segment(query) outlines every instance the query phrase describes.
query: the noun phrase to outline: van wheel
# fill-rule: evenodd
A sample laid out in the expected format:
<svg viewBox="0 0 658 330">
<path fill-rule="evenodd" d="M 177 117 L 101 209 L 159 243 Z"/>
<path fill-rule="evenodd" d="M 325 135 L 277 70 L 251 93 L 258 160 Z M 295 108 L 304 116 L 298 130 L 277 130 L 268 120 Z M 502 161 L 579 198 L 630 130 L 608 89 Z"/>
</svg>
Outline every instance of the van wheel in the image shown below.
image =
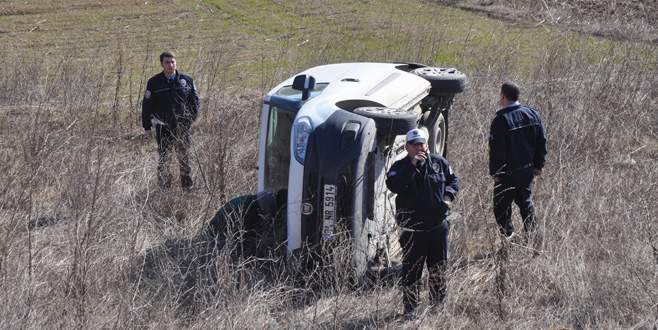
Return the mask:
<svg viewBox="0 0 658 330">
<path fill-rule="evenodd" d="M 274 210 L 265 209 L 265 200 L 275 198 L 271 195 L 261 193 L 241 196 L 232 199 L 228 202 L 217 212 L 204 230 L 205 238 L 214 243 L 214 247 L 218 252 L 226 248 L 230 249 L 229 254 L 236 260 L 255 256 L 260 257 L 266 256 L 269 252 L 274 251 L 281 240 L 280 235 L 280 229 L 277 225 L 276 217 L 273 213 Z"/>
<path fill-rule="evenodd" d="M 403 135 L 410 130 L 416 127 L 416 122 L 417 118 L 415 114 L 400 109 L 381 107 L 360 107 L 353 110 L 354 113 L 374 120 L 379 134 L 386 136 L 390 136 Z"/>
<path fill-rule="evenodd" d="M 437 111 L 438 115 L 429 122 L 428 128 L 429 138 L 428 142 L 429 148 L 431 153 L 439 154 L 445 157 L 447 156 L 447 149 L 448 127 L 448 112 L 444 112 L 438 113 Z"/>
<path fill-rule="evenodd" d="M 429 81 L 431 84 L 430 96 L 442 95 L 461 93 L 464 89 L 467 76 L 456 69 L 452 68 L 428 67 L 423 67 L 414 70 L 411 72 Z"/>
</svg>

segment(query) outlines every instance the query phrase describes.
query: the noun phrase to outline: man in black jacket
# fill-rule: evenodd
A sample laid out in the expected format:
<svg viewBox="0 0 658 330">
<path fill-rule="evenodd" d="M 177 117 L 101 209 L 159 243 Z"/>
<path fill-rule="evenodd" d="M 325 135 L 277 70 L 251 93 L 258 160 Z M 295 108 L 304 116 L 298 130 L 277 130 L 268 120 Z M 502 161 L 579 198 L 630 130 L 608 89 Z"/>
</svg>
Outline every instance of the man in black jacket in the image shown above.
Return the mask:
<svg viewBox="0 0 658 330">
<path fill-rule="evenodd" d="M 446 159 L 437 154 L 428 154 L 427 133 L 421 129 L 412 129 L 407 133 L 405 148 L 408 154 L 405 158 L 395 162 L 388 172 L 386 182 L 388 189 L 397 194 L 396 199 L 396 218 L 401 229 L 400 242 L 403 252 L 403 299 L 405 315 L 410 316 L 418 305 L 419 285 L 424 265 L 427 264 L 429 275 L 430 303 L 435 306 L 443 302 L 446 292 L 444 273 L 448 257 L 448 240 L 449 224 L 446 218 L 458 191 L 458 178 L 453 172 Z"/>
<path fill-rule="evenodd" d="M 501 106 L 491 124 L 489 140 L 489 173 L 494 181 L 494 214 L 502 234 L 509 238 L 513 237 L 515 229 L 511 220 L 511 204 L 513 200 L 519 207 L 526 233 L 531 232 L 535 224 L 534 208 L 531 196 L 531 190 L 534 177 L 541 175 L 547 153 L 544 127 L 538 112 L 533 109 L 523 106 L 518 101 L 520 91 L 519 87 L 512 82 L 502 83 L 499 104 Z"/>
<path fill-rule="evenodd" d="M 191 77 L 180 73 L 176 70 L 176 60 L 174 54 L 170 52 L 163 52 L 160 56 L 160 61 L 163 71 L 149 79 L 147 85 L 142 104 L 142 122 L 145 133 L 145 138 L 149 139 L 152 134 L 152 128 L 155 128 L 157 141 L 159 149 L 158 178 L 159 185 L 163 188 L 169 188 L 171 184 L 171 178 L 168 166 L 168 161 L 172 147 L 176 148 L 180 169 L 180 175 L 181 185 L 184 190 L 189 191 L 193 185 L 189 160 L 189 150 L 191 143 L 191 126 L 198 116 L 199 112 L 199 99 L 195 86 Z"/>
</svg>

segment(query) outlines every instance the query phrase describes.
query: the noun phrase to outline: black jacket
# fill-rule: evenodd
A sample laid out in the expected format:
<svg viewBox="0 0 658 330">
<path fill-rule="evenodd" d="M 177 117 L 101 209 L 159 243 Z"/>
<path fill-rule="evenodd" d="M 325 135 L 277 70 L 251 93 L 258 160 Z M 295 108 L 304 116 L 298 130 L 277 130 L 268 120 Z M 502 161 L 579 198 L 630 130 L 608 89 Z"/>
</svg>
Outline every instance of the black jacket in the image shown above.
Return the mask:
<svg viewBox="0 0 658 330">
<path fill-rule="evenodd" d="M 173 79 L 167 79 L 163 71 L 149 79 L 147 85 L 142 105 L 142 123 L 145 130 L 151 129 L 151 118 L 155 118 L 167 124 L 171 130 L 179 126 L 185 127 L 189 127 L 194 120 L 198 117 L 199 111 L 199 98 L 194 84 L 192 78 L 177 71 Z"/>
<path fill-rule="evenodd" d="M 442 223 L 448 214 L 448 209 L 443 200 L 453 201 L 459 189 L 459 179 L 452 171 L 446 159 L 438 155 L 431 154 L 428 160 L 418 167 L 414 167 L 409 156 L 394 163 L 387 175 L 386 184 L 389 190 L 397 194 L 396 199 L 396 218 L 401 227 L 418 230 L 425 230 L 434 228 Z"/>
<path fill-rule="evenodd" d="M 489 174 L 493 176 L 500 175 L 508 175 L 521 170 L 534 168 L 539 169 L 544 168 L 545 158 L 547 153 L 544 127 L 538 112 L 533 109 L 519 105 L 515 105 L 498 110 L 491 124 L 489 140 Z"/>
</svg>

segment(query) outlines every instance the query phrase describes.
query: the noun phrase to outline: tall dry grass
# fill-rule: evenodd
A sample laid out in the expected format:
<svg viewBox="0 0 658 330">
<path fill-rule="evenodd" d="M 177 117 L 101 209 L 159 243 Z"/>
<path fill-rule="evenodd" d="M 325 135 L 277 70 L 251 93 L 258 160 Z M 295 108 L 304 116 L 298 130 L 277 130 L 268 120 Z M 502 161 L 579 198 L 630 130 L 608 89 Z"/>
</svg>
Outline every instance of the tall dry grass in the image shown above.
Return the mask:
<svg viewBox="0 0 658 330">
<path fill-rule="evenodd" d="M 134 327 L 305 328 L 421 327 L 428 328 L 585 328 L 656 327 L 658 312 L 657 169 L 656 65 L 651 46 L 618 45 L 592 56 L 591 49 L 556 36 L 538 57 L 520 61 L 515 53 L 493 48 L 471 53 L 467 48 L 460 68 L 469 75 L 468 91 L 457 97 L 450 120 L 450 159 L 464 186 L 454 208 L 461 215 L 453 222 L 448 300 L 439 311 L 423 311 L 417 320 L 406 322 L 396 317 L 401 307 L 397 284 L 382 281 L 361 290 L 350 284 L 348 251 L 335 253 L 335 263 L 299 279 L 294 268 L 274 255 L 258 260 L 243 257 L 235 240 L 221 251 L 199 234 L 218 208 L 235 195 L 254 191 L 259 103 L 266 88 L 300 68 L 283 65 L 259 74 L 260 87 L 252 89 L 229 88 L 224 82 L 237 64 L 228 50 L 200 50 L 191 67 L 202 94 L 203 114 L 194 127 L 193 165 L 197 189 L 191 193 L 158 191 L 155 184 L 156 144 L 139 139 L 139 84 L 118 77 L 129 70 L 110 69 L 65 58 L 48 61 L 20 57 L 0 59 L 5 70 L 0 79 L 2 127 L 0 193 L 0 295 L 5 303 L 0 306 L 1 328 L 115 328 Z M 508 77 L 523 86 L 523 101 L 541 111 L 550 143 L 547 165 L 534 190 L 542 240 L 535 246 L 541 253 L 517 245 L 502 250 L 491 212 L 492 184 L 486 173 L 488 124 L 493 116 L 499 83 Z M 429 63 L 436 49 L 449 46 L 435 39 L 432 46 L 420 50 L 407 47 L 395 55 L 384 49 L 367 59 L 403 58 Z M 360 52 L 342 55 L 319 51 L 293 62 L 305 64 L 354 59 Z M 140 81 L 152 74 L 144 64 Z"/>
<path fill-rule="evenodd" d="M 658 40 L 658 3 L 650 0 L 646 1 L 640 0 L 629 1 L 607 0 L 544 0 L 540 1 L 518 0 L 436 0 L 436 2 L 468 9 L 486 12 L 495 16 L 504 18 L 512 21 L 529 22 L 533 21 L 540 25 L 544 24 L 555 25 L 594 35 L 621 40 L 631 40 L 654 43 Z"/>
<path fill-rule="evenodd" d="M 460 296 L 455 297 L 454 312 L 501 320 L 500 326 L 523 327 L 623 327 L 656 324 L 656 270 L 658 260 L 652 251 L 656 244 L 656 178 L 656 125 L 655 60 L 636 56 L 623 47 L 613 47 L 602 57 L 593 61 L 581 50 L 567 47 L 559 41 L 551 44 L 543 57 L 534 59 L 536 64 L 531 72 L 510 75 L 522 85 L 524 102 L 540 110 L 546 125 L 549 143 L 549 154 L 546 171 L 536 182 L 535 198 L 541 221 L 539 231 L 544 239 L 541 249 L 547 251 L 536 258 L 526 249 L 515 249 L 504 260 L 492 259 L 476 267 L 458 271 L 456 278 L 467 278 L 473 273 L 473 280 L 454 284 L 473 293 L 472 304 L 463 305 Z M 487 121 L 493 116 L 496 86 L 501 77 L 494 67 L 490 72 L 474 69 L 468 94 L 488 97 L 471 98 L 469 103 L 458 102 L 466 111 L 455 113 L 454 124 L 465 128 L 470 139 L 453 138 L 458 154 L 451 154 L 455 167 L 464 178 L 465 193 L 461 196 L 460 207 L 466 211 L 455 231 L 453 251 L 469 251 L 473 242 L 491 241 L 492 251 L 496 249 L 490 213 L 491 181 L 485 176 Z M 488 295 L 492 299 L 502 299 L 503 309 L 482 308 L 482 301 L 475 298 Z M 501 297 L 490 293 L 495 290 L 503 282 L 505 295 Z M 483 274 L 483 267 L 491 271 Z"/>
</svg>

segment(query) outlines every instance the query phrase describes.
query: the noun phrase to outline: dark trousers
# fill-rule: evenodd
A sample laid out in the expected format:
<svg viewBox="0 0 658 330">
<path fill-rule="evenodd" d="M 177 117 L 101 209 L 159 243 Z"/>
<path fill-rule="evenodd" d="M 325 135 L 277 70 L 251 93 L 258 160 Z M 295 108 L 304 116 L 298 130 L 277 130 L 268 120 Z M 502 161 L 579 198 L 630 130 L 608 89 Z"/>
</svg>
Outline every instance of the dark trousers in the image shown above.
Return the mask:
<svg viewBox="0 0 658 330">
<path fill-rule="evenodd" d="M 168 188 L 171 186 L 171 176 L 168 165 L 172 149 L 175 148 L 180 170 L 180 177 L 181 185 L 184 189 L 188 189 L 192 187 L 193 183 L 191 175 L 191 169 L 189 161 L 189 150 L 191 143 L 191 132 L 189 128 L 183 128 L 171 129 L 162 125 L 156 125 L 156 134 L 159 150 L 158 175 L 158 182 L 161 187 Z"/>
<path fill-rule="evenodd" d="M 427 231 L 410 232 L 403 230 L 400 236 L 400 242 L 403 252 L 403 267 L 402 272 L 403 296 L 403 300 L 405 312 L 411 312 L 417 307 L 419 298 L 420 281 L 425 263 L 427 265 L 429 276 L 429 283 L 430 303 L 434 305 L 439 304 L 443 301 L 446 293 L 445 272 L 448 256 L 448 242 L 449 224 L 447 220 L 443 220 L 442 224 L 431 230 Z"/>
<path fill-rule="evenodd" d="M 525 231 L 529 232 L 533 229 L 535 224 L 534 207 L 531 196 L 531 192 L 534 175 L 532 168 L 512 174 L 500 177 L 502 181 L 495 183 L 493 200 L 494 206 L 494 214 L 498 225 L 502 234 L 509 236 L 513 233 L 515 229 L 511 220 L 512 209 L 511 206 L 513 200 L 519 208 L 523 222 Z"/>
</svg>

